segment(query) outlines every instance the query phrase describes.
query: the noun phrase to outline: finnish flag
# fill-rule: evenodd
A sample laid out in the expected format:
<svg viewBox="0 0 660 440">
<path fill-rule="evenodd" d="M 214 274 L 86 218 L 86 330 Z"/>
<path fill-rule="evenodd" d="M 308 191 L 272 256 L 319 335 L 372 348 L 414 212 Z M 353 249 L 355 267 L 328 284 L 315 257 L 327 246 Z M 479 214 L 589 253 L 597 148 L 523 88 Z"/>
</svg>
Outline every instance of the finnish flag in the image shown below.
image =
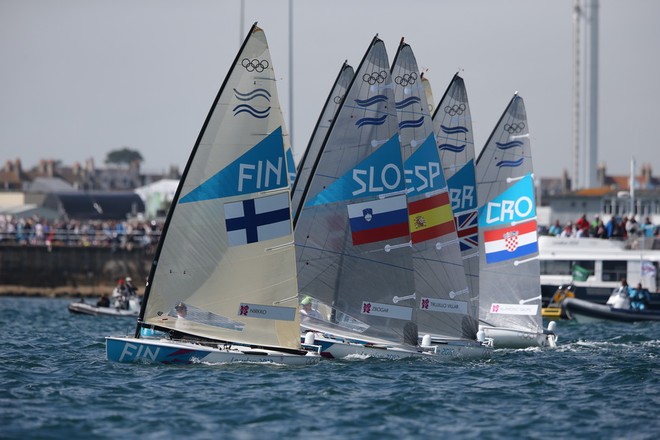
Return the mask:
<svg viewBox="0 0 660 440">
<path fill-rule="evenodd" d="M 229 246 L 238 246 L 278 238 L 291 234 L 291 219 L 289 197 L 287 192 L 274 195 L 224 204 L 225 220 Z"/>
</svg>

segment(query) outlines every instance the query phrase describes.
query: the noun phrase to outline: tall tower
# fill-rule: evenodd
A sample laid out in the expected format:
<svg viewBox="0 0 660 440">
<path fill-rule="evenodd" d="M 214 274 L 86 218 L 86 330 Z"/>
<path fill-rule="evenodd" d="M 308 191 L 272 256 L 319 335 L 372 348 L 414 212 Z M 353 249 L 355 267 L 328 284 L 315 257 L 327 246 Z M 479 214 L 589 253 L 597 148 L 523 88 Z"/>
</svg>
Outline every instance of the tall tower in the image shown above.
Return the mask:
<svg viewBox="0 0 660 440">
<path fill-rule="evenodd" d="M 572 190 L 597 186 L 598 138 L 598 20 L 599 0 L 575 0 L 574 7 L 574 94 L 573 129 L 573 150 L 574 154 Z"/>
</svg>

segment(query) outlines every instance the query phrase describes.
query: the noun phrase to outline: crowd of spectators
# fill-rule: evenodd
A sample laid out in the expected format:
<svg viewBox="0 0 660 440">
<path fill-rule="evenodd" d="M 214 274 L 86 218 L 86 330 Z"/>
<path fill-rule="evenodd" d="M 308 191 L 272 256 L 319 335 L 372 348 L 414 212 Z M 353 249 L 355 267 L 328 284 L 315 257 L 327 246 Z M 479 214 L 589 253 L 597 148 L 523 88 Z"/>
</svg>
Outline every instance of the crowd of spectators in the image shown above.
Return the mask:
<svg viewBox="0 0 660 440">
<path fill-rule="evenodd" d="M 78 220 L 61 220 L 51 221 L 37 216 L 26 218 L 19 218 L 9 215 L 0 215 L 0 245 L 7 244 L 30 246 L 44 246 L 51 250 L 53 246 L 86 246 L 109 247 L 114 249 L 153 248 L 158 242 L 163 224 L 153 221 L 127 220 L 122 221 L 108 220 L 101 221 L 97 220 L 82 221 Z"/>
<path fill-rule="evenodd" d="M 585 213 L 574 223 L 570 221 L 563 226 L 557 219 L 548 229 L 547 234 L 564 238 L 576 237 L 574 238 L 589 237 L 596 238 L 626 240 L 639 242 L 647 239 L 653 242 L 654 238 L 659 238 L 660 228 L 653 224 L 648 216 L 645 218 L 644 223 L 639 224 L 634 216 L 629 217 L 625 216 L 621 217 L 612 216 L 606 223 L 597 215 L 590 222 L 587 218 Z"/>
</svg>

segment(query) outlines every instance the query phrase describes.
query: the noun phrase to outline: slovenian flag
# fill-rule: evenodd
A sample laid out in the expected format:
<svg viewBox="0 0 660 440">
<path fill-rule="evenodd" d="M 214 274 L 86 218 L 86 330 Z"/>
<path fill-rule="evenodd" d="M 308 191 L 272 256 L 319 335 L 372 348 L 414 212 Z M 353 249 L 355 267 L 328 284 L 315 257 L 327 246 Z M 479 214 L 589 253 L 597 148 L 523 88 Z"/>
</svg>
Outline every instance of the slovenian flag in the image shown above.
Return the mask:
<svg viewBox="0 0 660 440">
<path fill-rule="evenodd" d="M 401 237 L 408 235 L 406 200 L 405 194 L 393 197 L 354 204 L 347 206 L 352 236 L 353 245 L 359 245 Z"/>
<path fill-rule="evenodd" d="M 537 233 L 536 231 L 537 227 L 536 221 L 532 220 L 518 225 L 487 231 L 484 232 L 484 236 L 486 260 L 488 264 L 500 262 L 514 258 L 518 258 L 538 252 Z"/>
<path fill-rule="evenodd" d="M 282 237 L 291 233 L 291 218 L 289 200 L 289 195 L 286 191 L 275 195 L 224 204 L 225 220 L 229 246 L 243 245 Z"/>
<path fill-rule="evenodd" d="M 412 242 L 417 243 L 436 238 L 450 233 L 455 231 L 454 219 L 449 200 L 448 194 L 446 191 L 433 196 L 409 203 L 408 207 L 409 213 L 409 225 Z"/>
</svg>

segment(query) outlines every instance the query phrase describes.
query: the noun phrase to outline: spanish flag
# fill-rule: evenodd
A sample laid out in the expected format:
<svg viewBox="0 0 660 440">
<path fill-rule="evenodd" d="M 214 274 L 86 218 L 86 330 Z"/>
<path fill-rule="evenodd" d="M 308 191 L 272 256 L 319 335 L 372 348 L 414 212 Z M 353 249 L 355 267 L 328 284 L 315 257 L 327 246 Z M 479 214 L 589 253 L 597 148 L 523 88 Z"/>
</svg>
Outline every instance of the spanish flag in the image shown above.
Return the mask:
<svg viewBox="0 0 660 440">
<path fill-rule="evenodd" d="M 455 231 L 455 225 L 447 191 L 434 196 L 409 203 L 408 207 L 409 215 L 409 225 L 412 242 L 417 243 L 436 238 Z"/>
</svg>

